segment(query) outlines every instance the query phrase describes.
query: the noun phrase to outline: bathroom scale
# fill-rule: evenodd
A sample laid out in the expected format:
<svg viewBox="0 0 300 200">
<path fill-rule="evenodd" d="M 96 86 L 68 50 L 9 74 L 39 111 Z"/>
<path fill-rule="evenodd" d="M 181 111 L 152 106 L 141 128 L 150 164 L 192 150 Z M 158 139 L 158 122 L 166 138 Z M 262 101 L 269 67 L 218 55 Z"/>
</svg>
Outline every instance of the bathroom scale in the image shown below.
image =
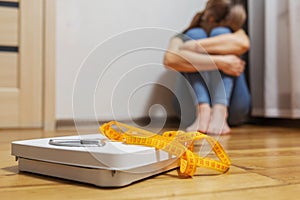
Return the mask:
<svg viewBox="0 0 300 200">
<path fill-rule="evenodd" d="M 122 187 L 152 176 L 177 168 L 179 165 L 178 158 L 171 155 L 164 151 L 149 147 L 134 145 L 128 145 L 121 142 L 114 142 L 109 140 L 104 136 L 100 134 L 89 134 L 83 135 L 60 137 L 16 141 L 12 142 L 12 154 L 17 158 L 19 171 L 35 173 L 55 177 L 87 183 L 102 187 Z"/>
</svg>

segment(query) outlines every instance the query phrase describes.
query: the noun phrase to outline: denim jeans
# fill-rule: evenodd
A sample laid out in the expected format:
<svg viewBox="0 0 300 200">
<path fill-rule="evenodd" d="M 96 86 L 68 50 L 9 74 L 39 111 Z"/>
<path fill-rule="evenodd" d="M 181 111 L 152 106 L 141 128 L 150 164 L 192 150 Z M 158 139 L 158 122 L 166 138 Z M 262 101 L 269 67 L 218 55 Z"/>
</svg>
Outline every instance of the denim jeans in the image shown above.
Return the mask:
<svg viewBox="0 0 300 200">
<path fill-rule="evenodd" d="M 205 103 L 212 105 L 218 104 L 222 104 L 228 107 L 230 99 L 233 86 L 233 77 L 225 74 L 220 71 L 216 68 L 216 70 L 196 72 L 197 73 L 182 73 L 186 78 L 190 84 L 194 91 L 197 99 L 198 104 Z M 184 34 L 189 38 L 195 40 L 208 38 L 206 32 L 201 28 L 194 28 L 189 30 Z M 218 36 L 222 34 L 231 33 L 231 29 L 224 27 L 218 27 L 211 30 L 210 37 Z"/>
<path fill-rule="evenodd" d="M 217 70 L 216 69 L 210 77 L 210 81 L 207 78 L 206 72 L 194 73 L 181 73 L 184 76 L 178 77 L 176 89 L 176 101 L 174 101 L 174 106 L 175 110 L 181 117 L 182 124 L 191 124 L 195 120 L 196 114 L 196 105 L 202 102 L 206 102 L 211 104 L 222 103 L 228 106 L 228 121 L 229 125 L 238 125 L 243 123 L 248 116 L 251 104 L 251 99 L 249 90 L 245 78 L 244 73 L 237 77 L 231 77 Z M 196 39 L 207 38 L 206 32 L 200 28 L 195 28 L 188 31 L 188 35 L 184 41 L 191 39 Z M 210 37 L 231 32 L 227 27 L 219 27 L 212 30 Z M 217 86 L 211 86 L 210 82 L 219 83 Z M 220 81 L 215 82 L 214 78 Z M 190 83 L 191 89 L 187 81 Z M 216 91 L 212 88 L 218 89 Z M 183 77 L 185 77 L 185 81 Z"/>
</svg>

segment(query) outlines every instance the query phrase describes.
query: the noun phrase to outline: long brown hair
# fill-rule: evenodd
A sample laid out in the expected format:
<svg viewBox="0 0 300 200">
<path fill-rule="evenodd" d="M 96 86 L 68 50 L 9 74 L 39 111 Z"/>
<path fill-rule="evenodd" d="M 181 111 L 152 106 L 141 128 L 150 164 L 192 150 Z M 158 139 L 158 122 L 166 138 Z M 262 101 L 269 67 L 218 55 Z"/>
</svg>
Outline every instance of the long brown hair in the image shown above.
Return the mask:
<svg viewBox="0 0 300 200">
<path fill-rule="evenodd" d="M 231 0 L 209 0 L 206 5 L 206 6 L 205 10 L 202 11 L 197 13 L 193 18 L 190 24 L 187 29 L 184 30 L 183 33 L 186 33 L 189 29 L 197 27 L 201 27 L 201 23 L 208 20 L 208 19 L 205 18 L 206 16 L 213 17 L 216 23 L 217 22 L 218 23 L 222 21 L 226 16 L 229 12 L 231 5 Z"/>
<path fill-rule="evenodd" d="M 202 12 L 198 12 L 193 18 L 190 24 L 183 32 L 184 33 L 185 33 L 190 29 L 194 28 L 199 27 L 200 23 L 201 24 L 203 13 L 204 15 L 204 11 L 200 11 Z"/>
</svg>

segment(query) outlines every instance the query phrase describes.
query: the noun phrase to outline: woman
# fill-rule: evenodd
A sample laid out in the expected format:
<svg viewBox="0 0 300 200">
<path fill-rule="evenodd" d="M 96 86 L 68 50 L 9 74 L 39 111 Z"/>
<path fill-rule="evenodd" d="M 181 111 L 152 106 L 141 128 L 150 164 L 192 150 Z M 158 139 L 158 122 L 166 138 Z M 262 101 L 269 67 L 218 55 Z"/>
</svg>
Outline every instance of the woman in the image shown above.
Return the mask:
<svg viewBox="0 0 300 200">
<path fill-rule="evenodd" d="M 228 123 L 231 125 L 241 124 L 249 112 L 250 104 L 250 97 L 243 72 L 245 64 L 238 56 L 246 52 L 249 48 L 249 40 L 244 31 L 240 29 L 230 34 L 226 32 L 222 35 L 217 36 L 205 39 L 201 39 L 196 41 L 198 47 L 203 47 L 201 55 L 201 50 L 194 51 L 186 50 L 186 48 L 182 48 L 184 45 L 184 35 L 178 35 L 171 39 L 169 47 L 164 59 L 164 64 L 168 67 L 176 70 L 185 74 L 197 74 L 197 72 L 209 71 L 217 69 L 227 75 L 236 77 L 234 80 L 233 90 L 228 107 Z M 228 133 L 230 130 L 224 121 L 227 117 L 227 107 L 226 111 L 221 107 L 215 107 L 212 109 L 206 104 L 198 104 L 198 109 L 194 122 L 191 127 L 198 130 L 205 129 L 204 132 L 215 134 L 219 133 L 224 134 Z M 200 12 L 194 18 L 189 28 L 196 28 L 195 23 L 201 14 Z M 183 121 L 187 113 L 182 109 L 181 113 Z M 201 122 L 210 120 L 206 128 Z M 216 0 L 209 0 L 207 6 Z M 207 52 L 212 55 L 203 54 Z"/>
</svg>

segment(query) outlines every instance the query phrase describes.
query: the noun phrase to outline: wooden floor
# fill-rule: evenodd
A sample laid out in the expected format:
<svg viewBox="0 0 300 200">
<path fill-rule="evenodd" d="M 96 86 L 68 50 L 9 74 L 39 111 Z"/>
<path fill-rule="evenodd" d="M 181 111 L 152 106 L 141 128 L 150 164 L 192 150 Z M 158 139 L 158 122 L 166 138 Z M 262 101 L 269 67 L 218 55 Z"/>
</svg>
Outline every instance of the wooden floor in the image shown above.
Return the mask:
<svg viewBox="0 0 300 200">
<path fill-rule="evenodd" d="M 208 174 L 203 170 L 198 170 L 199 174 L 192 178 L 188 179 L 182 179 L 178 178 L 176 170 L 135 183 L 129 186 L 117 189 L 106 189 L 93 186 L 65 180 L 27 173 L 19 173 L 18 168 L 13 156 L 10 155 L 10 143 L 15 140 L 19 140 L 37 138 L 70 135 L 77 134 L 73 131 L 66 131 L 46 132 L 38 130 L 0 130 L 0 199 L 28 199 L 32 200 L 61 199 L 70 199 L 74 200 L 81 199 L 203 199 L 244 199 L 258 200 L 273 199 L 300 199 L 300 128 L 287 128 L 245 125 L 245 126 L 234 128 L 231 135 L 220 138 L 221 142 L 229 154 L 233 164 L 228 173 L 224 174 Z"/>
</svg>

